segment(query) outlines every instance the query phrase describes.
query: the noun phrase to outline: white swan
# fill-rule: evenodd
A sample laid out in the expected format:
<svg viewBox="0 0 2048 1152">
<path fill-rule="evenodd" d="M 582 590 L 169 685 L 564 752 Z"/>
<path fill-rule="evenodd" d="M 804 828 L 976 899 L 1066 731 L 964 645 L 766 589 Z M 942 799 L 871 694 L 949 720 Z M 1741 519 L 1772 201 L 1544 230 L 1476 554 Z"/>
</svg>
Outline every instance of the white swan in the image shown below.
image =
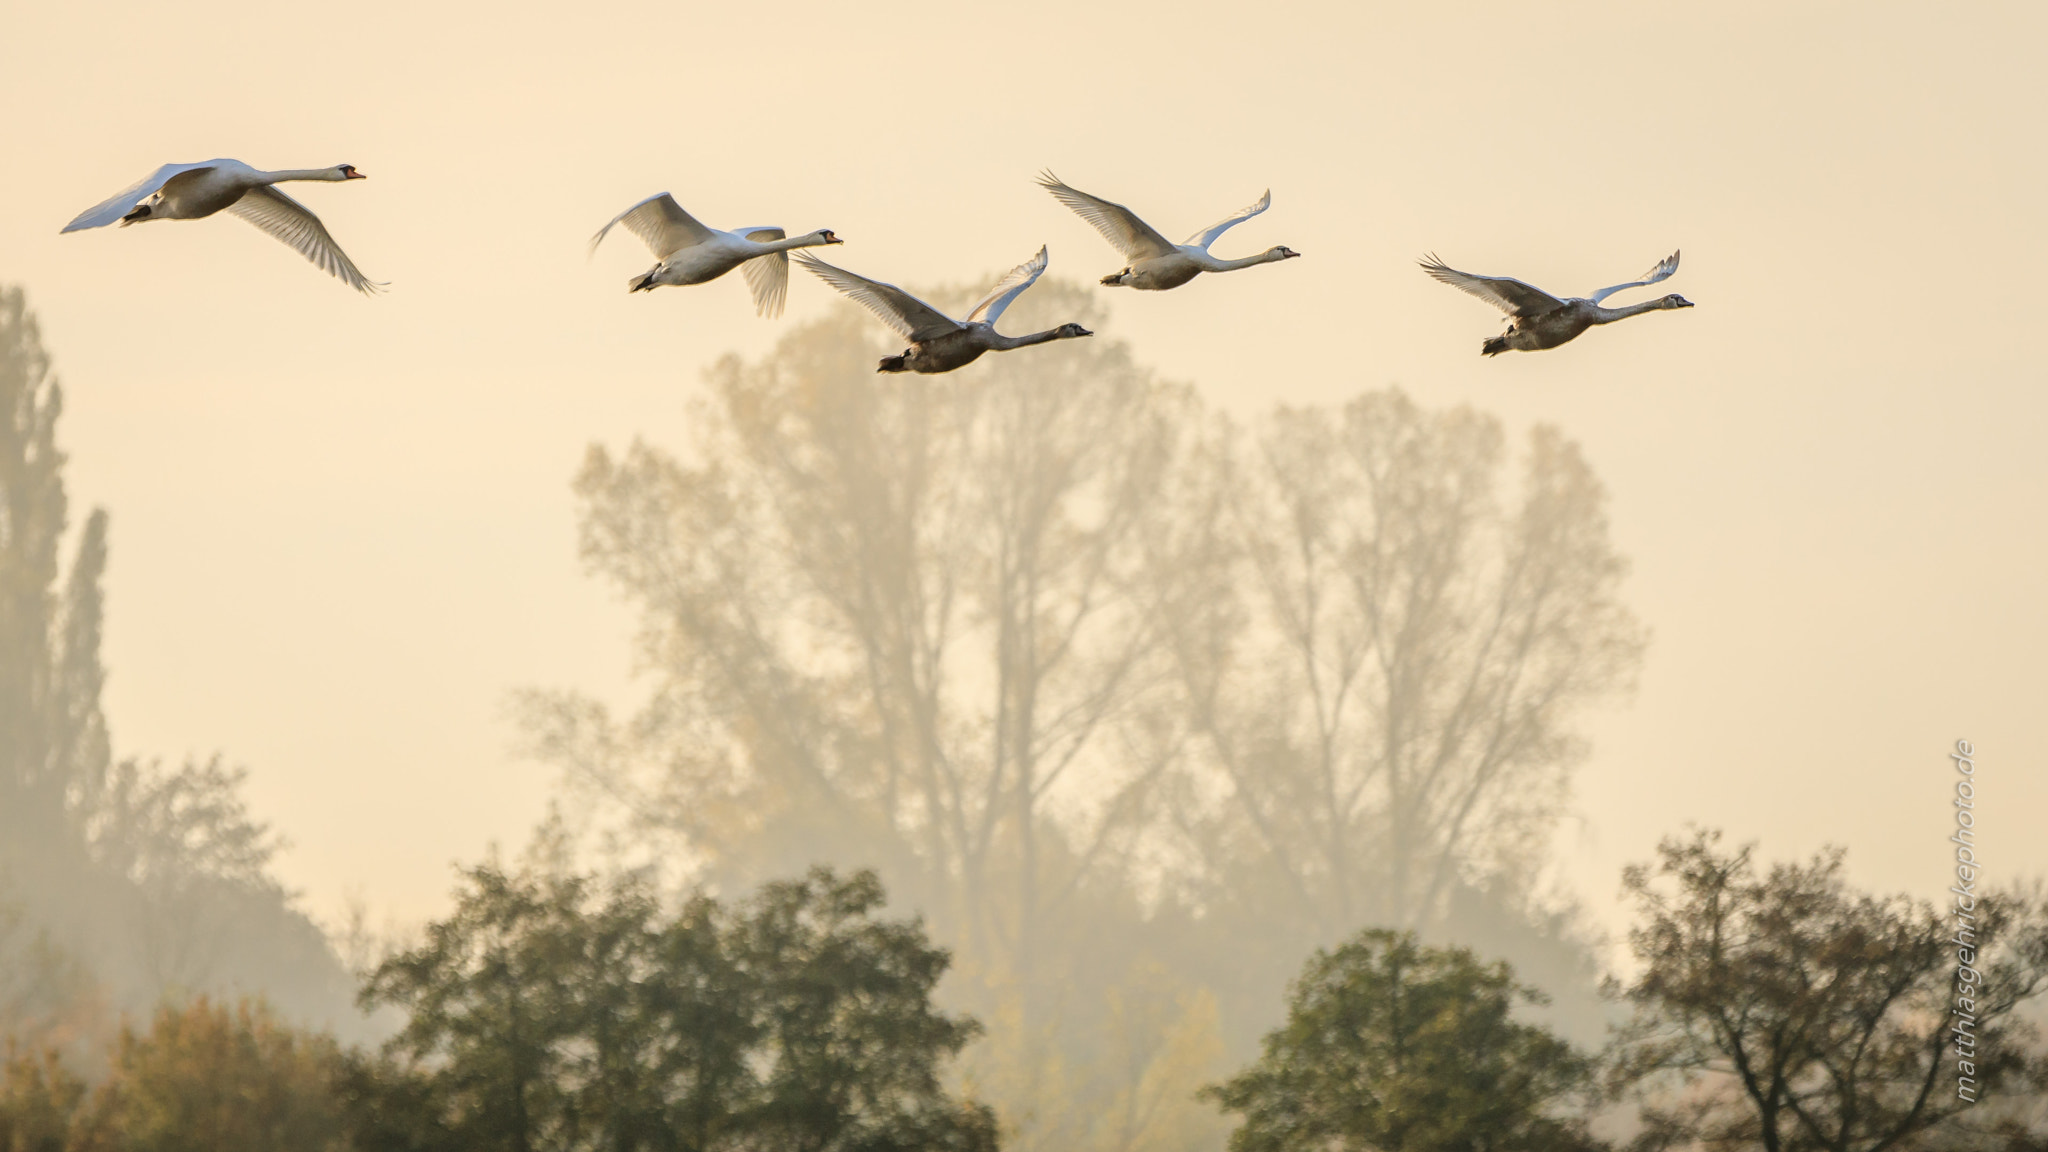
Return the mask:
<svg viewBox="0 0 2048 1152">
<path fill-rule="evenodd" d="M 782 315 L 788 283 L 788 250 L 843 243 L 829 228 L 790 239 L 781 227 L 754 227 L 720 231 L 701 224 L 680 207 L 666 191 L 639 202 L 609 222 L 590 242 L 592 253 L 611 228 L 622 223 L 646 243 L 659 260 L 653 268 L 629 280 L 629 293 L 669 285 L 695 285 L 715 280 L 738 266 L 742 269 L 760 316 L 775 317 Z"/>
<path fill-rule="evenodd" d="M 1007 272 L 987 294 L 973 305 L 964 322 L 956 321 L 893 285 L 870 280 L 826 263 L 806 253 L 795 258 L 828 283 L 879 317 L 886 325 L 913 343 L 902 354 L 881 359 L 877 372 L 943 373 L 962 367 L 989 350 L 1004 351 L 1061 339 L 1091 336 L 1091 332 L 1075 323 L 1021 337 L 1005 337 L 993 327 L 1008 306 L 1037 280 L 1048 265 L 1048 250 L 1043 246 L 1032 259 Z"/>
<path fill-rule="evenodd" d="M 1234 260 L 1221 260 L 1209 254 L 1208 248 L 1228 229 L 1265 211 L 1270 205 L 1270 190 L 1255 203 L 1197 233 L 1181 245 L 1174 245 L 1124 206 L 1079 191 L 1063 183 L 1048 171 L 1040 175 L 1039 185 L 1097 229 L 1130 263 L 1119 272 L 1100 279 L 1105 286 L 1126 286 L 1142 290 L 1167 290 L 1184 284 L 1203 272 L 1224 272 L 1300 256 L 1286 246 L 1277 246 L 1257 255 Z"/>
<path fill-rule="evenodd" d="M 337 244 L 314 213 L 272 185 L 286 181 L 342 181 L 366 178 L 351 165 L 343 164 L 324 169 L 263 171 L 231 159 L 217 159 L 200 163 L 165 165 L 132 187 L 75 218 L 61 233 L 100 227 L 120 221 L 121 226 L 158 219 L 198 219 L 226 209 L 294 248 L 311 262 L 366 295 L 384 286 L 365 277 Z"/>
<path fill-rule="evenodd" d="M 1577 337 L 1590 327 L 1652 311 L 1695 307 L 1678 293 L 1622 308 L 1605 308 L 1600 302 L 1615 293 L 1660 282 L 1676 272 L 1681 253 L 1675 251 L 1636 280 L 1603 288 L 1584 298 L 1559 299 L 1524 282 L 1511 278 L 1478 276 L 1451 269 L 1432 254 L 1421 263 L 1429 276 L 1497 306 L 1512 318 L 1507 331 L 1482 343 L 1482 354 L 1491 356 L 1510 350 L 1536 351 L 1556 347 Z"/>
</svg>

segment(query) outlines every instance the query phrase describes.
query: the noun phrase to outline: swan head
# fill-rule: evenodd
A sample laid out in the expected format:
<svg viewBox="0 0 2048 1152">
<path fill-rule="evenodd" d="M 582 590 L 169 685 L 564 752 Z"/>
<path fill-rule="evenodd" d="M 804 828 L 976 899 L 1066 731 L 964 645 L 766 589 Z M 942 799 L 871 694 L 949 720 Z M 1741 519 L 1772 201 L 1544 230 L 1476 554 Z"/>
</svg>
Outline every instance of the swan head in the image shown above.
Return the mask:
<svg viewBox="0 0 2048 1152">
<path fill-rule="evenodd" d="M 829 229 L 821 229 L 813 234 L 822 244 L 841 244 L 845 242 L 837 237 L 834 231 Z"/>
<path fill-rule="evenodd" d="M 335 175 L 333 179 L 340 180 L 366 179 L 364 175 L 358 172 L 353 164 L 341 164 L 334 168 Z"/>
<path fill-rule="evenodd" d="M 1054 331 L 1058 338 L 1072 338 L 1093 336 L 1093 333 L 1077 323 L 1066 323 Z"/>
<path fill-rule="evenodd" d="M 1266 254 L 1269 260 L 1276 261 L 1292 258 L 1298 258 L 1301 254 L 1283 245 L 1271 248 Z"/>
<path fill-rule="evenodd" d="M 1664 309 L 1674 309 L 1695 307 L 1694 303 L 1687 300 L 1681 295 L 1675 293 L 1664 296 L 1659 302 L 1659 306 Z"/>
</svg>

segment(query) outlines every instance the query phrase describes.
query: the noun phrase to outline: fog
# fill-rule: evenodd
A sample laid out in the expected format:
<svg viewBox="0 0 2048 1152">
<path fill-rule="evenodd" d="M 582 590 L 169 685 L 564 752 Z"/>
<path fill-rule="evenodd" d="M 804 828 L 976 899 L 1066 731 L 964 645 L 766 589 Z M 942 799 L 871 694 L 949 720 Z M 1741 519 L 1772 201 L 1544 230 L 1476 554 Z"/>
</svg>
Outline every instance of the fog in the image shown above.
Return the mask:
<svg viewBox="0 0 2048 1152">
<path fill-rule="evenodd" d="M 1366 923 L 1397 923 L 1502 951 L 1557 983 L 1558 1017 L 1598 1031 L 1592 974 L 1622 964 L 1620 870 L 1695 823 L 1788 859 L 1840 844 L 1858 884 L 1932 898 L 1948 885 L 1954 740 L 1979 749 L 1982 834 L 2001 882 L 2048 872 L 2041 726 L 2047 395 L 2031 335 L 2044 232 L 2039 9 L 2015 4 L 1937 15 L 1906 4 L 1537 10 L 1510 4 L 1378 7 L 820 5 L 434 8 L 373 2 L 339 10 L 30 6 L 1 15 L 0 284 L 23 289 L 62 387 L 67 573 L 90 510 L 106 510 L 104 762 L 246 766 L 237 819 L 282 838 L 254 867 L 270 916 L 413 926 L 448 909 L 454 866 L 520 847 L 556 808 L 593 860 L 738 886 L 802 868 L 806 852 L 881 866 L 899 907 L 923 910 L 991 990 L 948 993 L 1000 1016 L 1002 971 L 1077 972 L 1078 939 L 1049 931 L 1027 965 L 1019 914 L 1116 941 L 1118 973 L 1072 978 L 1092 996 L 1157 963 L 1158 1036 L 1209 1010 L 1231 1061 L 1278 1015 L 1278 987 L 1306 950 Z M 1392 849 L 1394 792 L 1319 825 L 1285 775 L 1318 726 L 1317 687 L 1287 679 L 1282 524 L 1288 485 L 1325 491 L 1338 553 L 1379 536 L 1328 450 L 1344 416 L 1417 430 L 1416 460 L 1464 461 L 1487 495 L 1460 547 L 1460 595 L 1480 596 L 1503 566 L 1542 457 L 1573 479 L 1582 614 L 1555 624 L 1578 645 L 1541 733 L 1447 840 Z M 948 456 L 953 524 L 980 524 L 1035 471 L 997 453 L 1003 397 L 1044 395 L 1088 465 L 1059 540 L 1118 591 L 1077 616 L 1085 660 L 1119 675 L 1053 686 L 1059 706 L 1102 711 L 1046 804 L 1045 883 L 1074 883 L 1091 911 L 989 901 L 962 878 L 1020 848 L 1002 831 L 932 847 L 928 813 L 859 766 L 919 697 L 946 700 L 945 762 L 1004 738 L 986 539 L 924 524 L 896 562 L 959 591 L 953 650 L 917 689 L 861 677 L 826 575 L 862 569 L 801 535 L 774 453 L 813 442 L 732 400 L 745 380 L 802 422 L 863 398 L 834 428 L 871 428 L 878 460 L 913 442 Z M 625 206 L 665 188 L 708 223 L 835 229 L 835 263 L 953 300 L 1048 243 L 1052 269 L 1004 322 L 1011 332 L 1085 316 L 1093 341 L 1001 354 L 931 381 L 872 377 L 858 358 L 894 350 L 881 329 L 799 270 L 783 320 L 758 320 L 737 278 L 627 297 L 622 282 L 649 262 L 625 236 L 586 257 L 586 238 Z M 370 178 L 301 195 L 387 296 L 363 300 L 231 218 L 57 236 L 64 221 L 161 163 L 216 156 L 273 168 L 353 163 Z M 1629 320 L 1539 355 L 1477 356 L 1500 317 L 1417 270 L 1421 254 L 1574 295 L 1621 280 L 1677 247 L 1689 310 Z M 1274 207 L 1218 243 L 1229 256 L 1286 243 L 1304 258 L 1141 294 L 1096 287 L 1121 258 L 1029 179 L 1044 166 L 1182 236 L 1271 187 Z M 814 756 L 859 813 L 827 820 L 767 767 L 770 736 Z M 1286 863 L 1254 851 L 1258 811 L 1301 818 L 1271 843 L 1307 844 L 1318 826 L 1372 859 Z M 1187 925 L 1236 901 L 1265 953 L 1228 972 Z M 896 506 L 824 468 L 821 540 Z M 722 459 L 736 522 L 775 528 L 724 539 L 680 493 Z M 1370 709 L 1325 733 L 1374 789 Z M 699 666 L 708 646 L 776 613 L 741 670 Z M 1285 927 L 1263 922 L 1290 870 L 1321 880 Z M 621 523 L 697 526 L 629 563 Z M 345 1014 L 326 984 L 280 997 L 311 1017 Z M 111 1004 L 144 1006 L 164 981 L 129 972 Z M 1443 884 L 1391 878 L 1402 860 L 1440 865 Z M 1201 648 L 1224 668 L 1167 659 Z"/>
</svg>

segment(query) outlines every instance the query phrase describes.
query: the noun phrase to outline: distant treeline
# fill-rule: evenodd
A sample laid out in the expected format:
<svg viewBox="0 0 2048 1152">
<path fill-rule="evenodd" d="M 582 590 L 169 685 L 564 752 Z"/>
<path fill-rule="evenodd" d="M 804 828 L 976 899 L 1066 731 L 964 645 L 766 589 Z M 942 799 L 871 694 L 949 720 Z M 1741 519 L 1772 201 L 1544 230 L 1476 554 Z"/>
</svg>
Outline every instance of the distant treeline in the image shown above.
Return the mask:
<svg viewBox="0 0 2048 1152">
<path fill-rule="evenodd" d="M 92 1084 L 53 1049 L 16 1049 L 0 1075 L 0 1150 L 7 1152 L 395 1152 L 812 1150 L 816 1152 L 997 1152 L 1005 1132 L 952 1060 L 981 1028 L 932 1001 L 949 960 L 918 921 L 883 918 L 879 879 L 818 869 L 734 904 L 698 894 L 676 907 L 630 876 L 601 880 L 544 859 L 469 870 L 454 912 L 364 977 L 362 1002 L 401 1009 L 407 1024 L 378 1050 L 354 1049 L 279 1021 L 264 1003 L 197 1000 L 160 1009 L 148 1031 L 122 1030 Z M 2029 1149 L 2047 1137 L 2048 1054 L 2014 1011 L 2048 979 L 2048 918 L 2041 904 L 2007 892 L 1988 900 L 1977 952 L 1985 981 L 1972 1048 L 1980 1102 L 1957 1096 L 1949 1002 L 1955 958 L 1932 908 L 1857 894 L 1842 882 L 1838 854 L 1765 871 L 1708 833 L 1665 843 L 1659 863 L 1629 876 L 1643 914 L 1633 938 L 1639 975 L 1613 990 L 1634 1012 L 1602 1052 L 1587 1052 L 1524 1016 L 1543 996 L 1502 963 L 1379 928 L 1312 955 L 1291 986 L 1287 1017 L 1245 1069 L 1200 1090 L 1201 1101 L 1240 1117 L 1231 1152 L 1601 1152 L 1689 1147 L 1880 1152 L 1890 1148 Z"/>
</svg>

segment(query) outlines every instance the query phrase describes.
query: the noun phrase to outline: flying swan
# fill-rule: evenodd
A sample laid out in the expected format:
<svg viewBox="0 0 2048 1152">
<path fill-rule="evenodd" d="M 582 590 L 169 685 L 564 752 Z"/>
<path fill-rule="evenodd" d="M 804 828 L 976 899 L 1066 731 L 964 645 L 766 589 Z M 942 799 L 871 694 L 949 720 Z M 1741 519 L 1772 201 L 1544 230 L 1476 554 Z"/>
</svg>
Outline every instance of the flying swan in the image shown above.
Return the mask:
<svg viewBox="0 0 2048 1152">
<path fill-rule="evenodd" d="M 1175 245 L 1125 207 L 1069 187 L 1048 171 L 1038 181 L 1048 192 L 1097 229 L 1129 262 L 1123 270 L 1100 279 L 1104 286 L 1125 286 L 1143 290 L 1166 290 L 1185 284 L 1203 272 L 1224 272 L 1300 256 L 1286 246 L 1276 246 L 1260 254 L 1234 260 L 1221 260 L 1209 254 L 1208 248 L 1227 230 L 1269 209 L 1270 190 L 1255 203 L 1191 236 L 1183 245 Z"/>
<path fill-rule="evenodd" d="M 1619 291 L 1658 283 L 1676 273 L 1681 253 L 1675 251 L 1636 280 L 1603 288 L 1584 298 L 1559 299 L 1528 284 L 1512 278 L 1478 276 L 1451 269 L 1432 254 L 1420 263 L 1429 276 L 1497 306 L 1512 319 L 1507 331 L 1482 343 L 1482 354 L 1490 356 L 1510 350 L 1532 351 L 1550 349 L 1571 341 L 1590 327 L 1653 311 L 1695 307 L 1678 293 L 1620 308 L 1604 308 L 1600 302 Z"/>
<path fill-rule="evenodd" d="M 201 163 L 164 165 L 139 183 L 75 218 L 61 234 L 120 222 L 121 226 L 158 219 L 199 219 L 226 209 L 298 251 L 312 263 L 363 293 L 370 294 L 385 286 L 364 276 L 337 244 L 315 213 L 273 186 L 284 181 L 342 181 L 366 178 L 351 165 L 343 164 L 323 169 L 262 171 L 233 159 L 217 159 Z"/>
<path fill-rule="evenodd" d="M 1004 351 L 1061 339 L 1092 336 L 1091 332 L 1075 323 L 1017 338 L 998 334 L 994 326 L 1008 306 L 1037 280 L 1048 265 L 1048 250 L 1043 246 L 1033 258 L 1006 273 L 990 292 L 972 306 L 964 322 L 956 321 L 893 285 L 870 280 L 826 263 L 806 253 L 795 258 L 835 288 L 876 315 L 883 323 L 913 343 L 901 354 L 881 359 L 877 372 L 943 373 L 962 367 L 989 351 Z"/>
<path fill-rule="evenodd" d="M 685 212 L 666 191 L 639 202 L 606 224 L 589 243 L 593 253 L 611 228 L 622 223 L 645 243 L 659 259 L 653 269 L 629 279 L 629 293 L 658 287 L 692 285 L 713 281 L 736 267 L 742 268 L 758 312 L 763 317 L 779 317 L 784 309 L 788 280 L 788 250 L 843 243 L 829 228 L 789 239 L 781 227 L 752 227 L 722 231 L 705 226 Z"/>
</svg>

